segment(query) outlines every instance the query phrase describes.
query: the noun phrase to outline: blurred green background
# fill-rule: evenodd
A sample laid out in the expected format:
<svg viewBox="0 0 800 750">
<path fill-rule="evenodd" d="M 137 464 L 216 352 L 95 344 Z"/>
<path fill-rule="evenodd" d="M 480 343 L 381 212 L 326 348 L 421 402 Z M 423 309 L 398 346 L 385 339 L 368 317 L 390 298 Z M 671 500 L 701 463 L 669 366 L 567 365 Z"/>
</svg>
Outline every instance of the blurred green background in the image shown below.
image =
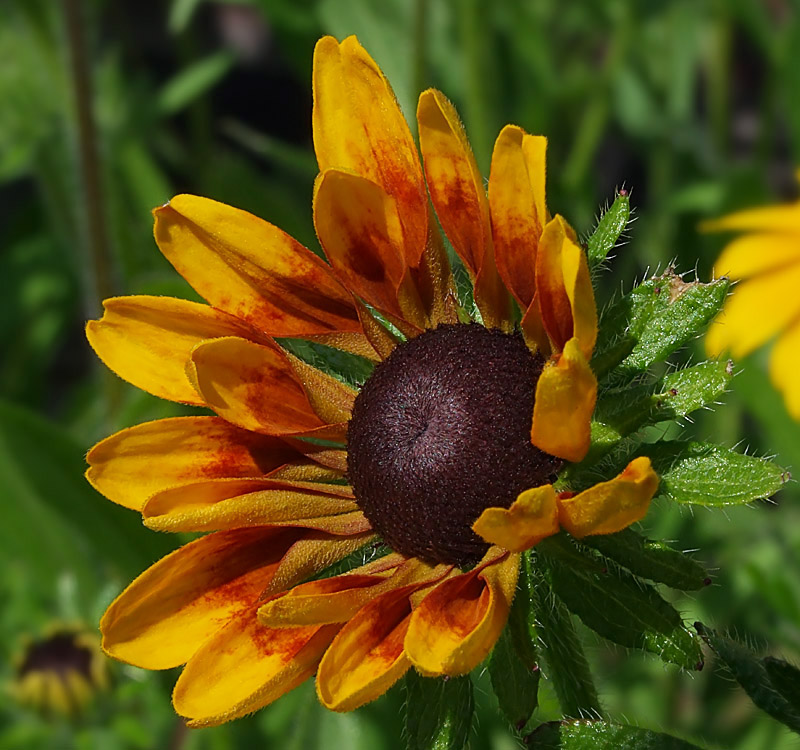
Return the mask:
<svg viewBox="0 0 800 750">
<path fill-rule="evenodd" d="M 143 529 L 136 514 L 106 502 L 83 481 L 83 454 L 95 441 L 122 427 L 187 411 L 139 392 L 103 370 L 84 340 L 83 327 L 106 295 L 136 293 L 195 296 L 156 250 L 149 211 L 178 192 L 195 192 L 250 210 L 314 247 L 310 202 L 315 168 L 310 135 L 312 50 L 320 34 L 357 35 L 389 77 L 407 115 L 414 115 L 417 92 L 431 85 L 441 88 L 458 107 L 485 175 L 496 132 L 508 121 L 549 137 L 548 204 L 585 233 L 619 186 L 631 190 L 636 220 L 599 288 L 599 301 L 670 261 L 705 280 L 725 238 L 698 235 L 698 221 L 739 207 L 796 198 L 795 165 L 800 163 L 800 4 L 795 0 L 536 0 L 254 0 L 249 3 L 112 0 L 1 0 L 0 7 L 0 311 L 0 635 L 3 682 L 10 682 L 22 638 L 36 635 L 54 620 L 81 620 L 94 626 L 107 603 L 137 573 L 181 541 Z M 7 700 L 0 702 L 1 748 L 385 748 L 402 747 L 401 690 L 351 715 L 333 715 L 318 707 L 310 684 L 253 717 L 214 730 L 186 731 L 168 701 L 176 673 L 156 674 L 114 664 L 114 687 L 77 721 L 40 716 Z M 649 512 L 646 533 L 691 550 L 715 572 L 714 586 L 677 603 L 689 621 L 699 619 L 796 661 L 800 655 L 800 521 L 797 485 L 789 484 L 772 505 L 690 514 L 662 504 Z M 798 747 L 787 730 L 764 716 L 710 663 L 698 674 L 679 674 L 651 658 L 588 639 L 603 701 L 612 717 L 702 740 L 712 747 L 751 750 Z M 800 465 L 800 425 L 791 422 L 767 379 L 763 351 L 742 362 L 725 406 L 682 427 L 682 433 L 745 447 L 789 467 Z M 496 709 L 486 676 L 479 677 L 473 748 L 516 748 Z M 544 683 L 540 719 L 558 718 L 557 703 Z M 684 359 L 703 358 L 699 342 Z"/>
</svg>

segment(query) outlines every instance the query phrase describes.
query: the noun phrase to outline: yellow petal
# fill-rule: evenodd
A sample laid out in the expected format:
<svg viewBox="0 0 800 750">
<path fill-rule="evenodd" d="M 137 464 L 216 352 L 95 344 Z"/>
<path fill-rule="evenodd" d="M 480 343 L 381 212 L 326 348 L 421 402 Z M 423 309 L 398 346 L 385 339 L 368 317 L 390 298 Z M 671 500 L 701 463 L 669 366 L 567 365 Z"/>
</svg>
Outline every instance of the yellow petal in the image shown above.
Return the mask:
<svg viewBox="0 0 800 750">
<path fill-rule="evenodd" d="M 335 331 L 359 331 L 359 324 L 350 296 L 323 261 L 276 227 L 248 213 L 209 199 L 180 194 L 155 211 L 155 238 L 160 250 L 196 291 L 214 306 L 248 322 L 256 328 L 275 336 L 294 336 Z"/>
<path fill-rule="evenodd" d="M 707 221 L 701 225 L 701 230 L 710 232 L 734 230 L 780 232 L 796 233 L 800 231 L 800 203 L 786 205 L 770 206 L 745 210 L 731 214 L 721 218 Z"/>
<path fill-rule="evenodd" d="M 497 507 L 487 508 L 473 525 L 473 530 L 488 542 L 513 552 L 520 552 L 530 548 L 543 539 L 557 533 L 559 529 L 556 494 L 551 484 L 523 491 L 508 509 Z"/>
<path fill-rule="evenodd" d="M 161 398 L 197 405 L 204 405 L 186 376 L 185 369 L 193 347 L 203 340 L 229 336 L 259 338 L 255 331 L 238 319 L 205 305 L 166 297 L 133 296 L 113 298 L 104 301 L 104 314 L 101 320 L 88 322 L 86 330 L 88 341 L 102 361 L 115 373 L 137 387 Z"/>
<path fill-rule="evenodd" d="M 291 435 L 311 432 L 326 425 L 314 411 L 306 392 L 284 353 L 276 348 L 259 345 L 243 339 L 230 337 L 200 344 L 192 352 L 192 369 L 189 374 L 208 406 L 225 419 L 246 429 L 273 435 Z"/>
<path fill-rule="evenodd" d="M 404 650 L 404 643 L 411 616 L 410 594 L 416 589 L 413 585 L 383 594 L 365 605 L 341 630 L 322 659 L 317 676 L 317 692 L 321 703 L 327 708 L 340 712 L 353 710 L 375 699 L 387 691 L 411 666 Z"/>
<path fill-rule="evenodd" d="M 762 274 L 800 263 L 800 225 L 795 235 L 789 234 L 763 233 L 747 235 L 734 239 L 726 246 L 714 265 L 714 275 L 725 275 L 735 279 L 739 279 Z"/>
<path fill-rule="evenodd" d="M 640 457 L 633 460 L 624 471 L 612 480 L 598 484 L 570 498 L 558 497 L 559 519 L 562 527 L 575 537 L 580 538 L 590 535 L 609 534 L 620 531 L 644 517 L 658 488 L 659 480 L 651 465 L 650 458 Z"/>
<path fill-rule="evenodd" d="M 354 570 L 347 574 L 302 584 L 293 588 L 285 594 L 270 601 L 259 610 L 259 617 L 264 624 L 275 627 L 320 624 L 348 621 L 366 603 L 389 590 L 397 589 L 412 582 L 419 585 L 427 584 L 440 579 L 449 572 L 452 566 L 432 566 L 414 558 L 406 559 L 399 555 L 392 554 Z"/>
<path fill-rule="evenodd" d="M 425 247 L 428 230 L 427 196 L 415 144 L 389 84 L 374 61 L 352 35 L 339 44 L 333 37 L 324 37 L 316 44 L 313 66 L 314 103 L 312 116 L 314 145 L 321 173 L 332 168 L 351 172 L 376 184 L 395 201 L 401 218 L 403 241 L 401 246 L 408 266 L 418 266 Z"/>
<path fill-rule="evenodd" d="M 769 340 L 800 316 L 800 294 L 796 293 L 800 285 L 800 264 L 789 268 L 758 276 L 738 284 L 724 305 L 722 313 L 712 326 L 706 338 L 706 347 L 709 354 L 716 355 L 727 350 L 736 358 L 743 357 Z"/>
<path fill-rule="evenodd" d="M 528 309 L 536 290 L 535 272 L 537 253 L 541 234 L 548 220 L 545 202 L 546 137 L 528 135 L 519 127 L 508 125 L 501 131 L 494 145 L 489 183 L 489 198 L 493 236 L 497 267 L 503 280 L 523 309 Z"/>
<path fill-rule="evenodd" d="M 195 540 L 160 560 L 135 579 L 109 607 L 100 623 L 104 650 L 114 658 L 148 669 L 166 669 L 182 664 L 235 613 L 255 602 L 275 573 L 283 556 L 306 532 L 294 529 L 273 529 L 264 527 L 220 532 Z"/>
<path fill-rule="evenodd" d="M 95 489 L 112 501 L 129 508 L 140 510 L 148 497 L 162 490 L 208 479 L 265 476 L 302 457 L 301 453 L 280 439 L 243 430 L 217 417 L 204 417 L 171 418 L 149 422 L 121 431 L 100 442 L 89 451 L 87 478 Z"/>
<path fill-rule="evenodd" d="M 577 463 L 584 458 L 589 449 L 591 420 L 597 395 L 597 384 L 596 379 L 575 338 L 568 340 L 560 356 L 547 362 L 537 384 L 532 424 L 531 442 L 546 453 Z"/>
<path fill-rule="evenodd" d="M 505 625 L 515 590 L 519 567 L 519 555 L 506 553 L 491 547 L 483 562 L 472 571 L 450 578 L 439 584 L 425 597 L 414 611 L 405 640 L 405 649 L 409 658 L 422 674 L 430 676 L 467 674 L 487 656 Z"/>
<path fill-rule="evenodd" d="M 291 354 L 287 353 L 287 360 L 302 384 L 313 410 L 325 423 L 332 424 L 349 421 L 357 391 L 331 376 L 310 365 Z"/>
<path fill-rule="evenodd" d="M 590 360 L 597 334 L 597 315 L 587 260 L 583 251 L 577 243 L 574 231 L 560 216 L 556 216 L 544 229 L 539 248 L 536 273 L 537 297 L 543 325 L 556 351 L 560 351 L 569 339 L 576 338 L 586 359 Z"/>
<path fill-rule="evenodd" d="M 485 249 L 491 241 L 488 203 L 480 174 L 462 124 L 454 107 L 439 91 L 429 89 L 420 96 L 417 112 L 420 142 L 426 178 L 432 201 L 442 227 L 455 250 L 474 276 L 482 265 Z"/>
<path fill-rule="evenodd" d="M 424 168 L 431 199 L 442 227 L 454 249 L 477 281 L 475 285 L 475 299 L 486 325 L 490 327 L 502 327 L 508 323 L 510 312 L 509 299 L 495 266 L 488 202 L 483 181 L 462 124 L 454 107 L 439 91 L 429 89 L 420 96 L 417 113 Z"/>
<path fill-rule="evenodd" d="M 266 628 L 258 623 L 254 607 L 249 607 L 231 619 L 229 623 L 205 643 L 187 664 L 176 684 L 173 694 L 173 702 L 176 712 L 187 719 L 190 727 L 214 726 L 240 717 L 264 707 L 296 687 L 313 674 L 322 655 L 338 629 L 337 625 L 320 627 L 277 629 Z"/>
<path fill-rule="evenodd" d="M 795 419 L 800 420 L 800 368 L 800 320 L 796 322 L 780 336 L 772 352 L 770 360 L 770 374 L 773 384 L 782 392 L 788 412 Z"/>
<path fill-rule="evenodd" d="M 219 479 L 173 488 L 157 493 L 146 502 L 142 510 L 145 525 L 155 530 L 174 532 L 196 532 L 248 526 L 296 522 L 297 526 L 309 527 L 308 521 L 322 517 L 348 514 L 358 510 L 348 487 L 307 482 L 254 478 L 250 479 Z"/>
</svg>

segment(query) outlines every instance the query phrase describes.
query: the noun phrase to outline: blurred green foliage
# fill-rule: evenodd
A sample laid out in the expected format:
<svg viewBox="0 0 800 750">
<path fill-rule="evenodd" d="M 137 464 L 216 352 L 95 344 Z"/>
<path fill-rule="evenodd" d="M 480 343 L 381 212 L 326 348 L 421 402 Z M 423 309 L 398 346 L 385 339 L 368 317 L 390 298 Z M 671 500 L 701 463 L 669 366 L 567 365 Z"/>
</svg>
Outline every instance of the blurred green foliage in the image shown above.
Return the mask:
<svg viewBox="0 0 800 750">
<path fill-rule="evenodd" d="M 458 106 L 485 175 L 495 134 L 508 121 L 549 137 L 548 203 L 586 235 L 618 186 L 629 188 L 635 221 L 602 283 L 598 298 L 604 303 L 650 268 L 696 269 L 705 281 L 724 239 L 697 234 L 698 221 L 735 208 L 794 196 L 793 167 L 800 159 L 800 7 L 795 0 L 616 0 L 563 3 L 552 0 L 254 0 L 242 4 L 180 0 L 159 4 L 97 0 L 5 0 L 0 8 L 0 380 L 0 478 L 4 489 L 0 520 L 2 680 L 10 680 L 20 637 L 36 634 L 55 618 L 96 622 L 107 603 L 135 574 L 182 540 L 145 531 L 134 514 L 102 500 L 81 479 L 85 449 L 121 427 L 186 411 L 137 391 L 102 370 L 85 343 L 81 328 L 105 294 L 146 293 L 194 297 L 152 242 L 149 211 L 178 191 L 192 191 L 248 209 L 315 247 L 310 202 L 315 167 L 310 139 L 310 73 L 313 44 L 321 34 L 357 35 L 388 75 L 407 115 L 413 115 L 419 90 L 439 86 Z M 11 748 L 172 748 L 298 747 L 392 748 L 402 746 L 401 688 L 353 715 L 332 715 L 319 707 L 309 684 L 251 718 L 217 729 L 187 732 L 168 705 L 174 674 L 154 674 L 116 665 L 113 688 L 77 723 L 36 716 L 5 701 L 0 708 L 0 746 Z M 796 660 L 800 651 L 800 521 L 797 488 L 789 484 L 771 505 L 694 514 L 663 502 L 643 523 L 646 534 L 688 550 L 714 574 L 714 586 L 672 603 L 684 614 Z M 760 712 L 712 663 L 693 677 L 598 642 L 586 655 L 601 680 L 599 701 L 609 714 L 718 746 L 752 750 L 797 746 L 786 729 Z M 800 465 L 800 426 L 788 419 L 759 354 L 739 363 L 724 409 L 704 414 L 669 436 L 741 444 L 757 455 L 776 454 L 781 465 Z M 477 680 L 474 748 L 516 748 L 483 673 Z M 553 686 L 543 679 L 537 717 L 543 721 L 560 718 Z M 92 115 L 91 149 L 79 144 L 87 132 L 82 103 Z M 689 343 L 686 360 L 702 357 L 698 344 Z M 90 84 L 85 95 L 76 97 L 76 83 Z"/>
</svg>

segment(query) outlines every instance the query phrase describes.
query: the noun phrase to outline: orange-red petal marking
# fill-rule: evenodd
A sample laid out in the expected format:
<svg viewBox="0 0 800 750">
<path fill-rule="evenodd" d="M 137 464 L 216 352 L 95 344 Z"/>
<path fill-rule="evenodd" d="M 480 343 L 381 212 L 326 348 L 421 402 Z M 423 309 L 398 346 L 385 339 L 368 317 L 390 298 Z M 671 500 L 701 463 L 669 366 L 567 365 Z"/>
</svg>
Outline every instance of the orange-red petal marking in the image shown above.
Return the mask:
<svg viewBox="0 0 800 750">
<path fill-rule="evenodd" d="M 276 336 L 291 336 L 339 331 L 359 331 L 358 320 L 349 295 L 336 279 L 323 261 L 278 228 L 246 212 L 206 198 L 180 194 L 155 211 L 155 239 L 163 254 L 199 293 L 215 307 L 241 318 L 260 330 Z"/>
</svg>

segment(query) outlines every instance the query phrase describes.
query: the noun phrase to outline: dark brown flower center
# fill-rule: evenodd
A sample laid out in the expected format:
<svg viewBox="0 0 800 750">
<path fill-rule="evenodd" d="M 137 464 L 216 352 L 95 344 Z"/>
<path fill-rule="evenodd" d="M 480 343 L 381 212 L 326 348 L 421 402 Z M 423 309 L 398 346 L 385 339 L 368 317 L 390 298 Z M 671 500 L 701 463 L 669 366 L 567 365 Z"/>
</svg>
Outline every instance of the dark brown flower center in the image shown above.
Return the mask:
<svg viewBox="0 0 800 750">
<path fill-rule="evenodd" d="M 92 655 L 89 649 L 76 643 L 76 637 L 73 632 L 55 632 L 44 640 L 36 642 L 30 646 L 25 658 L 19 669 L 19 675 L 23 676 L 29 672 L 37 671 L 54 673 L 62 676 L 72 670 L 85 677 L 89 678 L 91 674 L 90 668 Z"/>
<path fill-rule="evenodd" d="M 509 507 L 522 490 L 550 482 L 561 461 L 535 448 L 529 439 L 536 384 L 543 365 L 542 357 L 532 355 L 519 334 L 508 334 L 475 324 L 441 325 L 397 347 L 390 357 L 377 367 L 356 399 L 348 431 L 348 472 L 357 502 L 375 529 L 395 551 L 434 563 L 441 562 L 465 567 L 478 561 L 489 546 L 470 529 L 485 507 Z"/>
</svg>

